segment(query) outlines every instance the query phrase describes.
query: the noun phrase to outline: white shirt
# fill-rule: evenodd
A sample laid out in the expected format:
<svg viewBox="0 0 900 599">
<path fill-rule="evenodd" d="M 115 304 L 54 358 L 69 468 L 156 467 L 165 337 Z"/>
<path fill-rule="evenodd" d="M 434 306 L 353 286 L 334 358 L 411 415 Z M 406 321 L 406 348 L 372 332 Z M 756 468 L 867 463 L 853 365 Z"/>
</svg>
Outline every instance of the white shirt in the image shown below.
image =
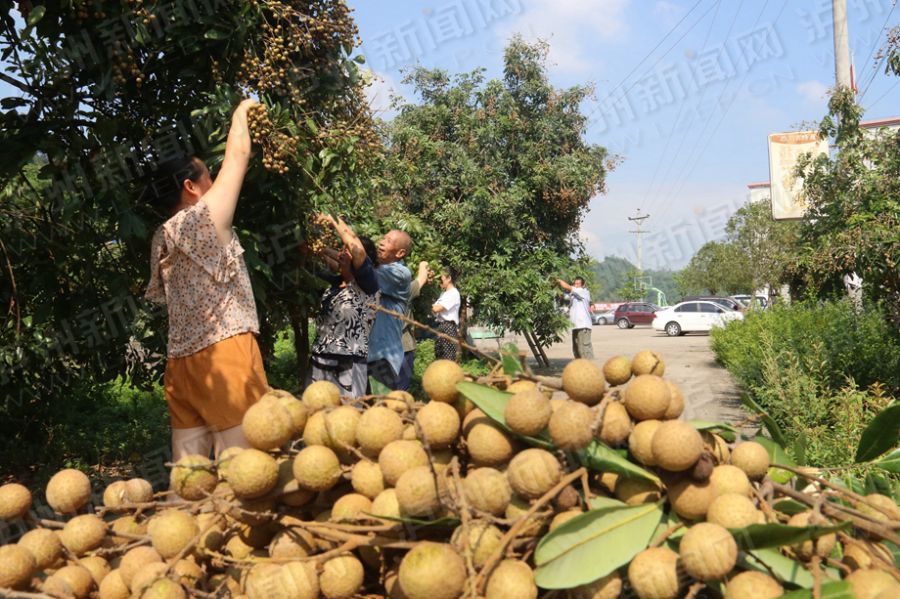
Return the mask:
<svg viewBox="0 0 900 599">
<path fill-rule="evenodd" d="M 454 286 L 442 292 L 436 303 L 443 307 L 443 311 L 437 314 L 437 319 L 445 321 L 450 321 L 459 324 L 459 312 L 461 301 L 461 297 L 459 291 Z"/>
<path fill-rule="evenodd" d="M 588 288 L 583 288 L 573 287 L 568 294 L 570 303 L 569 310 L 569 318 L 573 324 L 572 329 L 592 328 L 592 323 L 589 310 L 590 303 L 590 294 Z"/>
</svg>

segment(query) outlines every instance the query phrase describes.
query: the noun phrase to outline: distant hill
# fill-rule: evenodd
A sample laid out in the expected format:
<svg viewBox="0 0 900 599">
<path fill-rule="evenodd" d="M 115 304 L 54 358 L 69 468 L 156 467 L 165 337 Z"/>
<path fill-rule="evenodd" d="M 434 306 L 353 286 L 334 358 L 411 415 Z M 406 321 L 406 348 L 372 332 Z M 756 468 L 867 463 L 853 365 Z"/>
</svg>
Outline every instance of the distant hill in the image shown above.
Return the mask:
<svg viewBox="0 0 900 599">
<path fill-rule="evenodd" d="M 600 262 L 595 262 L 592 266 L 600 290 L 593 299 L 600 302 L 608 302 L 619 301 L 623 298 L 616 296 L 616 292 L 626 281 L 629 274 L 636 269 L 635 265 L 623 258 L 616 256 L 609 256 Z M 644 275 L 652 278 L 652 286 L 658 288 L 664 293 L 669 304 L 674 304 L 680 297 L 674 279 L 674 272 L 669 270 L 645 270 Z M 656 293 L 645 299 L 651 301 L 656 301 Z"/>
</svg>

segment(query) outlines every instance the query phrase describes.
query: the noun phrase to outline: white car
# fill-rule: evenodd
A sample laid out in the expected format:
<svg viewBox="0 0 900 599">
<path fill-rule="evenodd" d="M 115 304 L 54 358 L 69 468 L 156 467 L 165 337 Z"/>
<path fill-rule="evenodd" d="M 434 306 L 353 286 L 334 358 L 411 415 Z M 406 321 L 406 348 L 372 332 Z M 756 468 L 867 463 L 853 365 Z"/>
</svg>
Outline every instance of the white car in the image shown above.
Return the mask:
<svg viewBox="0 0 900 599">
<path fill-rule="evenodd" d="M 741 312 L 729 310 L 713 301 L 684 301 L 674 306 L 656 312 L 652 325 L 655 330 L 663 331 L 670 336 L 678 336 L 688 332 L 708 332 L 715 326 L 723 326 L 732 320 L 741 320 L 745 317 Z"/>
</svg>

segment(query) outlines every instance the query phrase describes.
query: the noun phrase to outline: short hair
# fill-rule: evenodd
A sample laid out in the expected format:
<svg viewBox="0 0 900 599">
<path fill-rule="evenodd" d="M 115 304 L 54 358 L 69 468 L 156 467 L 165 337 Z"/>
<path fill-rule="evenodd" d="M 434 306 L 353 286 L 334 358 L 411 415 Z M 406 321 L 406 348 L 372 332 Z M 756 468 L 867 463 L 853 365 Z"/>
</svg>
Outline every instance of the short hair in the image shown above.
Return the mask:
<svg viewBox="0 0 900 599">
<path fill-rule="evenodd" d="M 156 169 L 152 172 L 148 188 L 151 203 L 171 212 L 180 203 L 184 180 L 197 182 L 203 174 L 202 162 L 197 156 L 184 154 L 177 157 L 166 160 L 158 164 Z"/>
<path fill-rule="evenodd" d="M 573 282 L 581 281 L 582 285 L 586 284 L 585 283 L 585 279 L 584 278 L 579 276 L 580 277 L 575 277 L 574 281 Z"/>
<path fill-rule="evenodd" d="M 396 229 L 394 229 L 395 232 L 398 233 L 397 238 L 397 249 L 403 249 L 407 256 L 411 250 L 412 246 L 412 239 L 410 235 L 404 231 Z"/>
</svg>

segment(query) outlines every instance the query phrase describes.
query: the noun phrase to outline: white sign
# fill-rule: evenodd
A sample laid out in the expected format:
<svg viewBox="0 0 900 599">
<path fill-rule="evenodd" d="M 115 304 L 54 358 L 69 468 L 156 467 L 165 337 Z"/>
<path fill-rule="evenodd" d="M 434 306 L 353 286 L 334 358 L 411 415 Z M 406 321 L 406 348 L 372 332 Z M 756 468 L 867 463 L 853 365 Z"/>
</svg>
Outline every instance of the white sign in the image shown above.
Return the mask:
<svg viewBox="0 0 900 599">
<path fill-rule="evenodd" d="M 803 179 L 795 176 L 794 172 L 799 158 L 803 154 L 810 153 L 814 158 L 821 154 L 828 154 L 828 142 L 816 131 L 769 134 L 768 141 L 772 212 L 774 220 L 802 218 L 806 211 L 807 205 L 802 193 Z"/>
</svg>

